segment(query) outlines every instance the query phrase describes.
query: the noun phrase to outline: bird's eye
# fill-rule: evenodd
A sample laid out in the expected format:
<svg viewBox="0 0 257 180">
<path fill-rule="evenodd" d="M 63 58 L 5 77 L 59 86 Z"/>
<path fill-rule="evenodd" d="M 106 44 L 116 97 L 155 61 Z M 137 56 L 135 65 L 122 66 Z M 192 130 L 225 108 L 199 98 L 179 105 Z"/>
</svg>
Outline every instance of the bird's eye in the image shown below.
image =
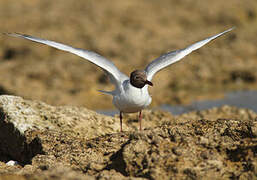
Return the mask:
<svg viewBox="0 0 257 180">
<path fill-rule="evenodd" d="M 138 78 L 139 80 L 139 76 L 135 76 L 136 81 Z"/>
</svg>

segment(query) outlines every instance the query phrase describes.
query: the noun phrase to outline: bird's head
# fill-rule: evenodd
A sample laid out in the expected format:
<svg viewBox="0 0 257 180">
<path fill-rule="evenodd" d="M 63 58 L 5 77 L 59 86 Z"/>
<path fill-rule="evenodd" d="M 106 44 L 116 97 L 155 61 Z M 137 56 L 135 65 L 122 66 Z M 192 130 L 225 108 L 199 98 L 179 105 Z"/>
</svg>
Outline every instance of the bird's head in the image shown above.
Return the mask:
<svg viewBox="0 0 257 180">
<path fill-rule="evenodd" d="M 153 86 L 153 83 L 147 80 L 147 76 L 145 72 L 145 71 L 140 70 L 137 70 L 133 71 L 130 75 L 130 83 L 135 87 L 139 88 L 143 88 L 146 84 L 152 86 Z"/>
</svg>

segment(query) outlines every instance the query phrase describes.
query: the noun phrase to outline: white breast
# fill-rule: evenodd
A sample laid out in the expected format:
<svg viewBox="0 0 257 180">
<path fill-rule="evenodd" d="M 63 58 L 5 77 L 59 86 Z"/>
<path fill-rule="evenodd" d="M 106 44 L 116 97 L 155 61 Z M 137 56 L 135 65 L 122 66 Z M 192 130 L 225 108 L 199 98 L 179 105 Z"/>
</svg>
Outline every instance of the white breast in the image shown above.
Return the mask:
<svg viewBox="0 0 257 180">
<path fill-rule="evenodd" d="M 113 96 L 113 103 L 116 107 L 118 109 L 122 112 L 127 113 L 132 113 L 137 112 L 143 109 L 148 106 L 151 102 L 151 98 L 149 95 L 148 90 L 146 86 L 143 88 L 142 89 L 138 88 L 135 87 L 130 84 L 128 80 L 123 83 L 123 87 L 121 91 Z"/>
</svg>

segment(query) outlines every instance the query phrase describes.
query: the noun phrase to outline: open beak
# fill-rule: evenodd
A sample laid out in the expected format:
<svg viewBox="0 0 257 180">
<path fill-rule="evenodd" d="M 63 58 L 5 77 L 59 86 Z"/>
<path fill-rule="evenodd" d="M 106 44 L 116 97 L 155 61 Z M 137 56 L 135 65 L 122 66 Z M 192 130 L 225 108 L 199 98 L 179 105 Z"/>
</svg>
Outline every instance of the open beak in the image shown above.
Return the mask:
<svg viewBox="0 0 257 180">
<path fill-rule="evenodd" d="M 150 80 L 149 82 L 147 79 L 145 83 L 151 86 L 153 86 L 153 84 Z"/>
</svg>

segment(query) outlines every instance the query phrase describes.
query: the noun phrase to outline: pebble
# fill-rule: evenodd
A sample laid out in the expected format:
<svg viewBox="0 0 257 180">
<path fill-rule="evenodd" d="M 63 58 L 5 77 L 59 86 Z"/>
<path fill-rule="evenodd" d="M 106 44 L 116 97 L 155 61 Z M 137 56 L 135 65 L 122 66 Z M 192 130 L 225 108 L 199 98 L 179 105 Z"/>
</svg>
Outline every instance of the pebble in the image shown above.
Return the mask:
<svg viewBox="0 0 257 180">
<path fill-rule="evenodd" d="M 18 162 L 13 160 L 11 160 L 7 162 L 6 165 L 11 166 L 19 165 L 18 164 Z"/>
</svg>

